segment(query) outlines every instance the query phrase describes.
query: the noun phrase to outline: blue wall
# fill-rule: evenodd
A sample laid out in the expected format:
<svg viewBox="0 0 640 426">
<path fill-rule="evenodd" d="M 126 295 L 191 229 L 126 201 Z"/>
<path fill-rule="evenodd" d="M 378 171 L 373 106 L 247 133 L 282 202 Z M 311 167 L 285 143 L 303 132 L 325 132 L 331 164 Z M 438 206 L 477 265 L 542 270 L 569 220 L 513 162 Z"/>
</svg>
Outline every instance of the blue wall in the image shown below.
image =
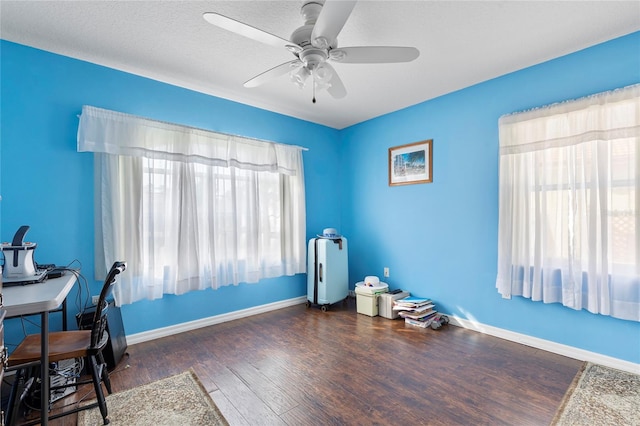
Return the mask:
<svg viewBox="0 0 640 426">
<path fill-rule="evenodd" d="M 27 239 L 37 242 L 36 261 L 63 264 L 78 258 L 95 295 L 100 283 L 93 281 L 93 178 L 92 155 L 75 151 L 77 115 L 85 104 L 207 129 L 309 147 L 304 154 L 307 203 L 307 234 L 309 238 L 325 227 L 336 227 L 350 239 L 350 280 L 352 284 L 370 274 L 382 276 L 382 267 L 390 267 L 389 285 L 435 299 L 441 310 L 490 325 L 634 362 L 640 363 L 640 324 L 520 299 L 502 300 L 495 289 L 497 256 L 498 152 L 497 120 L 503 114 L 640 82 L 640 32 L 540 65 L 498 78 L 340 131 L 91 64 L 4 41 L 0 42 L 1 66 L 0 195 L 0 238 L 9 241 L 20 224 L 32 226 Z M 125 305 L 123 310 L 126 332 L 131 334 L 307 294 L 304 274 L 229 287 Z M 390 188 L 387 183 L 387 148 L 426 139 L 434 139 L 434 183 Z M 8 341 L 21 338 L 16 327 L 7 326 Z M 341 203 L 324 203 L 327 193 L 341 198 Z"/>
<path fill-rule="evenodd" d="M 501 115 L 629 85 L 640 82 L 640 32 L 483 83 L 343 130 L 344 158 L 348 159 L 345 179 L 349 183 L 345 201 L 344 224 L 350 238 L 350 275 L 355 278 L 382 274 L 385 266 L 390 268 L 389 284 L 391 288 L 402 288 L 416 295 L 432 298 L 442 311 L 485 324 L 545 339 L 638 363 L 640 359 L 640 323 L 620 320 L 566 308 L 558 304 L 547 305 L 522 298 L 503 300 L 496 290 L 498 209 L 498 120 Z M 433 138 L 433 183 L 404 186 L 389 187 L 387 173 L 388 147 Z"/>
<path fill-rule="evenodd" d="M 37 242 L 35 261 L 65 265 L 76 259 L 82 264 L 82 271 L 91 286 L 90 294 L 97 294 L 101 283 L 94 281 L 93 184 L 93 154 L 76 152 L 77 116 L 84 104 L 201 128 L 308 147 L 303 154 L 306 172 L 307 228 L 309 238 L 328 226 L 340 227 L 339 209 L 322 201 L 322 194 L 330 193 L 340 186 L 343 179 L 337 165 L 324 159 L 339 157 L 338 130 L 221 99 L 107 68 L 8 42 L 1 41 L 1 148 L 2 206 L 1 240 L 10 241 L 18 227 L 25 224 L 31 227 L 26 240 Z M 194 292 L 180 297 L 167 297 L 157 301 L 146 301 L 122 307 L 126 332 L 130 334 L 306 295 L 306 274 L 219 289 Z M 8 343 L 19 343 L 22 333 L 13 333 L 15 327 L 7 324 Z M 52 324 L 59 325 L 59 315 L 52 315 Z M 70 316 L 79 310 L 70 303 Z M 76 294 L 72 293 L 70 301 L 75 301 Z"/>
</svg>

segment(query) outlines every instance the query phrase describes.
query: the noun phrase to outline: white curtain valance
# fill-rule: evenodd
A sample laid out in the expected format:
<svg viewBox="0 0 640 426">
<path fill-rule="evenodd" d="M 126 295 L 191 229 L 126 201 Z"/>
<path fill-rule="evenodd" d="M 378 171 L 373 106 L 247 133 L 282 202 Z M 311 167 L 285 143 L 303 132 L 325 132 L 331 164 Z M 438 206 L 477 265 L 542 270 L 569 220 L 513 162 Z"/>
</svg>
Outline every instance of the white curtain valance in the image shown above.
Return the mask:
<svg viewBox="0 0 640 426">
<path fill-rule="evenodd" d="M 242 169 L 257 171 L 269 171 L 292 176 L 297 174 L 298 154 L 302 147 L 286 145 L 219 133 L 140 117 L 90 106 L 83 106 L 78 130 L 77 147 L 78 152 L 92 152 L 185 162 L 198 163 L 206 165 L 227 167 L 232 166 Z"/>
<path fill-rule="evenodd" d="M 640 84 L 598 94 L 579 99 L 555 104 L 519 113 L 502 116 L 499 121 L 500 143 L 500 155 L 513 154 L 574 145 L 599 140 L 615 140 L 633 137 L 640 137 L 640 120 L 636 119 L 639 112 L 638 104 L 640 99 Z"/>
</svg>

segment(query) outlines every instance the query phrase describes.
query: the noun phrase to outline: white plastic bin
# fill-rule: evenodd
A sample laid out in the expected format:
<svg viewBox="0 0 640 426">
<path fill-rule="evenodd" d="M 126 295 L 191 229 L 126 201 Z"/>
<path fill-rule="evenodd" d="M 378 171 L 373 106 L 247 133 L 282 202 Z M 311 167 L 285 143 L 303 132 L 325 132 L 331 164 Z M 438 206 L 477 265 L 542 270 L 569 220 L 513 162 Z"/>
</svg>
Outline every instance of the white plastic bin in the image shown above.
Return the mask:
<svg viewBox="0 0 640 426">
<path fill-rule="evenodd" d="M 355 289 L 357 312 L 371 317 L 378 316 L 378 303 L 379 295 L 388 292 L 388 284 L 380 284 L 382 285 L 372 287 L 368 286 L 363 286 L 357 285 Z"/>
</svg>

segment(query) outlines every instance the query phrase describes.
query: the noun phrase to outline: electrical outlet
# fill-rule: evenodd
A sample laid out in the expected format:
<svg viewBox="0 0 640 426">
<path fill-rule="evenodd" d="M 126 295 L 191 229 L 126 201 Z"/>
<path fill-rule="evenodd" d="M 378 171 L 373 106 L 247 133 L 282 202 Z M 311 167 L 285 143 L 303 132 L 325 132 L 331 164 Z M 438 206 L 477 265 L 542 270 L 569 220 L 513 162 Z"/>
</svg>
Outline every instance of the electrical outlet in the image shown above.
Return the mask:
<svg viewBox="0 0 640 426">
<path fill-rule="evenodd" d="M 389 276 L 389 269 L 388 267 L 384 267 L 384 277 L 388 278 Z"/>
<path fill-rule="evenodd" d="M 99 301 L 99 295 L 95 295 L 93 296 L 92 297 L 92 303 L 93 305 L 97 305 Z"/>
</svg>

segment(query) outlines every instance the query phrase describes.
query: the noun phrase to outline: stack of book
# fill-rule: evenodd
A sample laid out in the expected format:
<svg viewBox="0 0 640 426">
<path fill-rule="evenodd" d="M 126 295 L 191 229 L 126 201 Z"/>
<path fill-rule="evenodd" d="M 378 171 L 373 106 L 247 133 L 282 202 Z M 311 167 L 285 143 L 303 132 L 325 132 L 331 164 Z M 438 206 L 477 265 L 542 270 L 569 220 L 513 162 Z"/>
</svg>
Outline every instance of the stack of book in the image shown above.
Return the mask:
<svg viewBox="0 0 640 426">
<path fill-rule="evenodd" d="M 437 315 L 437 311 L 435 310 L 435 306 L 430 299 L 421 298 L 411 296 L 394 301 L 393 311 L 398 311 L 399 316 L 405 319 L 405 323 L 407 324 L 424 328 L 428 327 Z"/>
</svg>

